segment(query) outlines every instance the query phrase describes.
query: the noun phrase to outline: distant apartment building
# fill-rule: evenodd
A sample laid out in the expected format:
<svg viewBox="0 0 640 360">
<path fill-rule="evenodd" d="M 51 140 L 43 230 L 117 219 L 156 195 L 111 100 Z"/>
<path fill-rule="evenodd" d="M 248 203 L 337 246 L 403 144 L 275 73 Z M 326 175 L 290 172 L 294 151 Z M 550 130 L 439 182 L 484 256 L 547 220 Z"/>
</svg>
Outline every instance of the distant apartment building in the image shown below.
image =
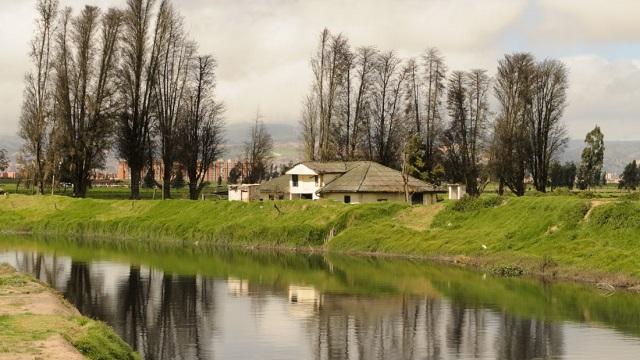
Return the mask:
<svg viewBox="0 0 640 360">
<path fill-rule="evenodd" d="M 220 178 L 222 182 L 227 182 L 230 173 L 233 168 L 238 162 L 237 160 L 232 160 L 217 160 L 211 165 L 205 174 L 205 182 L 216 183 Z M 122 181 L 129 181 L 131 178 L 130 169 L 126 161 L 120 160 L 118 166 L 116 175 L 116 179 Z M 161 182 L 164 169 L 164 164 L 161 162 L 154 162 L 154 177 L 157 182 Z M 244 177 L 248 175 L 249 169 L 249 165 L 247 161 L 242 162 L 242 176 Z M 174 173 L 182 167 L 182 165 L 178 163 L 174 163 Z M 143 168 L 142 177 L 145 175 L 147 170 Z M 183 168 L 183 172 L 186 178 L 187 176 L 186 172 Z"/>
<path fill-rule="evenodd" d="M 16 179 L 17 175 L 17 172 L 13 171 L 3 171 L 5 172 L 0 172 L 0 179 Z"/>
<path fill-rule="evenodd" d="M 606 183 L 611 184 L 618 184 L 620 181 L 620 177 L 619 175 L 615 173 L 607 172 L 605 175 L 605 177 Z"/>
</svg>

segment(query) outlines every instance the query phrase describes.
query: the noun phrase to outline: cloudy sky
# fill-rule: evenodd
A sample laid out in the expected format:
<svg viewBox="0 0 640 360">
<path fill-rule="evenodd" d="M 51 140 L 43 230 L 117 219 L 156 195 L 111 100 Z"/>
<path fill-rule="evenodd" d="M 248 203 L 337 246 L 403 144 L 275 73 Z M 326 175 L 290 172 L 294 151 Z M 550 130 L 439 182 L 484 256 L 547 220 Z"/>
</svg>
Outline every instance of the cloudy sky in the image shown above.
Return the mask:
<svg viewBox="0 0 640 360">
<path fill-rule="evenodd" d="M 308 91 L 311 77 L 309 61 L 320 32 L 324 27 L 345 34 L 354 46 L 374 45 L 383 50 L 394 49 L 403 57 L 418 56 L 429 46 L 440 47 L 452 71 L 482 67 L 493 73 L 498 59 L 506 52 L 529 51 L 539 58 L 558 57 L 570 68 L 569 104 L 565 118 L 571 138 L 580 138 L 597 123 L 609 140 L 640 140 L 640 0 L 315 0 L 174 0 L 175 5 L 184 15 L 190 34 L 199 44 L 201 53 L 212 53 L 219 61 L 219 95 L 227 105 L 227 122 L 243 122 L 251 119 L 259 108 L 267 122 L 297 123 L 302 100 Z M 23 74 L 29 70 L 27 55 L 35 14 L 32 0 L 0 0 L 0 134 L 15 134 L 20 110 Z M 60 0 L 62 4 L 78 9 L 86 3 L 102 7 L 123 6 L 126 0 Z"/>
</svg>

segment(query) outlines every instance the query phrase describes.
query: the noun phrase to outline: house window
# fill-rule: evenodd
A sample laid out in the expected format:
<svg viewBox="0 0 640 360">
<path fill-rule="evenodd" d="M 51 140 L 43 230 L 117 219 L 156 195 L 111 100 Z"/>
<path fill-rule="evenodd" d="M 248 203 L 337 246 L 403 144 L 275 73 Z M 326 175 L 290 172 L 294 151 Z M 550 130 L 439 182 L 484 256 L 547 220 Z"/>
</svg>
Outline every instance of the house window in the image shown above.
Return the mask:
<svg viewBox="0 0 640 360">
<path fill-rule="evenodd" d="M 345 195 L 344 198 L 344 203 L 349 204 L 351 203 L 351 196 L 347 195 Z"/>
<path fill-rule="evenodd" d="M 298 175 L 292 175 L 292 187 L 298 187 Z"/>
<path fill-rule="evenodd" d="M 319 178 L 317 175 L 315 176 L 314 177 L 316 187 L 319 186 Z"/>
</svg>

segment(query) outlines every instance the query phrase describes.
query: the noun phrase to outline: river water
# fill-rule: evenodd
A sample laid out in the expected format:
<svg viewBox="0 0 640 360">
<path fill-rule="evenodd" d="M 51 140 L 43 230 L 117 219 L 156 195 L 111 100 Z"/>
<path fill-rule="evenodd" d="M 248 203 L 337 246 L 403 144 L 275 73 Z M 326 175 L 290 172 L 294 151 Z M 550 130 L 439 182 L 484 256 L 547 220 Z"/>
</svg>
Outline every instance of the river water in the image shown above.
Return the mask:
<svg viewBox="0 0 640 360">
<path fill-rule="evenodd" d="M 85 315 L 105 321 L 146 359 L 605 359 L 640 359 L 640 296 L 621 292 L 610 294 L 575 284 L 547 283 L 524 279 L 499 279 L 486 274 L 417 261 L 299 254 L 256 253 L 229 250 L 162 252 L 121 246 L 117 249 L 99 248 L 72 241 L 21 239 L 0 239 L 0 260 L 35 276 L 56 288 Z"/>
</svg>

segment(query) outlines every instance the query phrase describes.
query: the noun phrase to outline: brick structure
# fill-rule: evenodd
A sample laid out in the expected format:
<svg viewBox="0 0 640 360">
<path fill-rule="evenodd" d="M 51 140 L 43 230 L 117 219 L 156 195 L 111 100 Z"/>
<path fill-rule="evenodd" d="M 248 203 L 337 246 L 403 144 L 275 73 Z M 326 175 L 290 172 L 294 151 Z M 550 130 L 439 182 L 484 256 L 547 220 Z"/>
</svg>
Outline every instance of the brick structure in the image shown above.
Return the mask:
<svg viewBox="0 0 640 360">
<path fill-rule="evenodd" d="M 204 178 L 206 182 L 217 183 L 218 179 L 221 178 L 223 183 L 227 182 L 231 170 L 238 161 L 230 160 L 218 160 L 211 164 L 208 170 L 205 174 Z M 120 160 L 118 166 L 116 179 L 121 181 L 130 180 L 130 169 L 126 161 Z M 154 172 L 156 181 L 161 182 L 162 180 L 162 175 L 164 167 L 161 162 L 154 162 Z M 249 168 L 249 164 L 246 160 L 243 162 L 242 171 L 243 177 L 248 175 Z M 179 163 L 174 163 L 174 172 L 181 166 Z M 143 178 L 146 173 L 146 169 L 143 169 L 141 176 Z M 185 170 L 185 172 L 185 178 L 187 175 Z"/>
</svg>

